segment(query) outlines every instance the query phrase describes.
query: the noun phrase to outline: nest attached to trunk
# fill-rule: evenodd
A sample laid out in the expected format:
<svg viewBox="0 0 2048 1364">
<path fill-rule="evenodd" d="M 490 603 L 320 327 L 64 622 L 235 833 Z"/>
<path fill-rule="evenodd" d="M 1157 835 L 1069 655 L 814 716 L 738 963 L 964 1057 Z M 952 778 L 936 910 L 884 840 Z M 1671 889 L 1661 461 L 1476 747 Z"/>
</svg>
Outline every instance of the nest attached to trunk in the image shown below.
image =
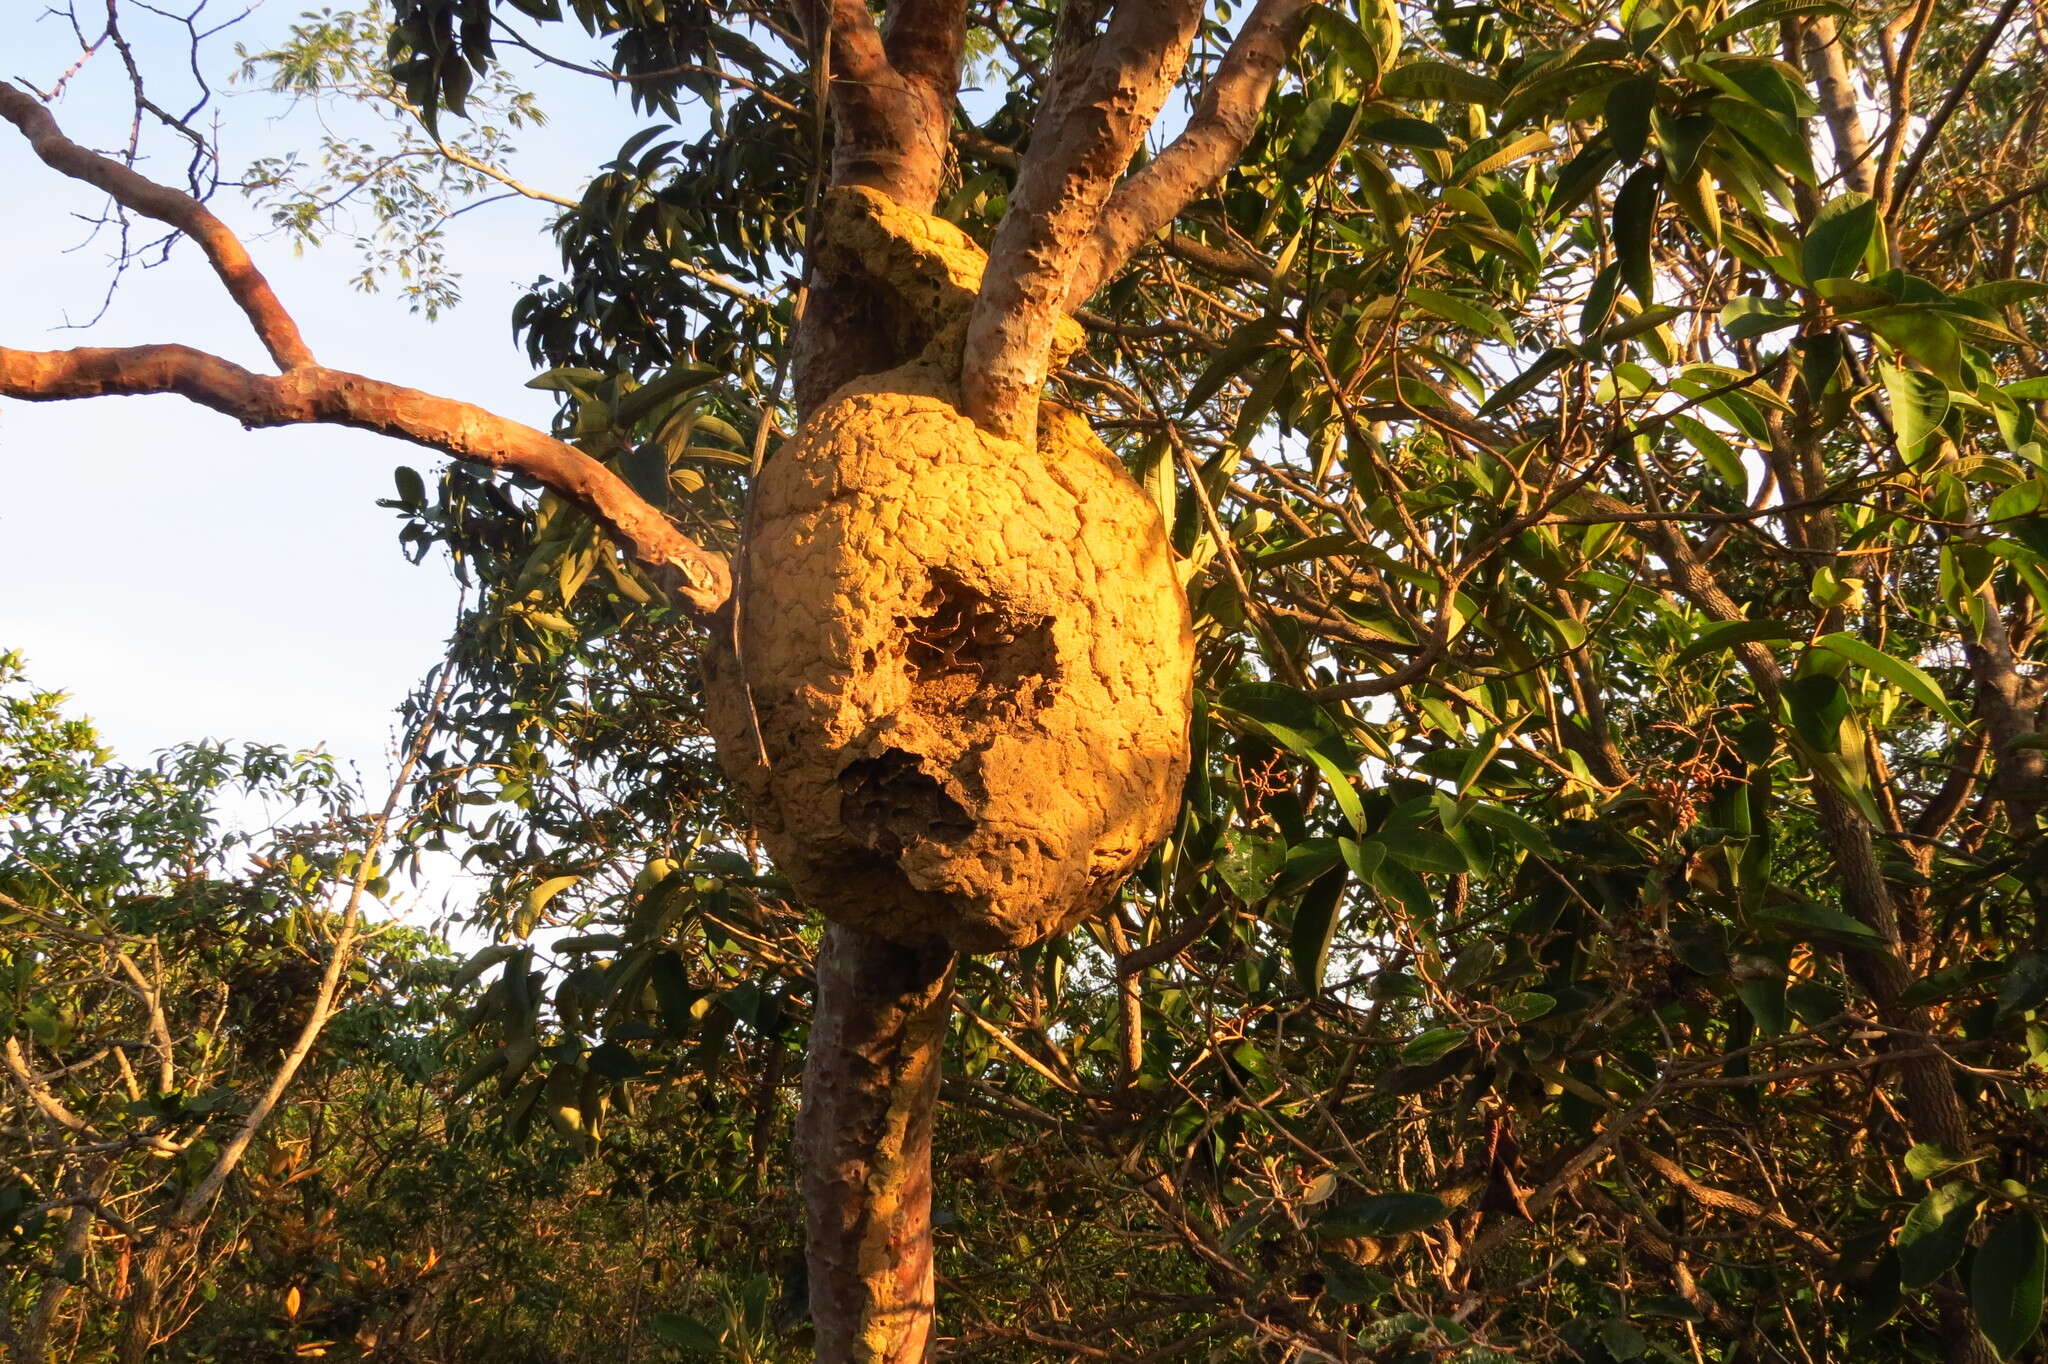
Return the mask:
<svg viewBox="0 0 2048 1364">
<path fill-rule="evenodd" d="M 1157 509 L 1079 417 L 1045 403 L 1036 450 L 987 434 L 959 412 L 952 389 L 915 365 L 850 385 L 811 415 L 762 473 L 735 593 L 736 623 L 710 670 L 709 713 L 721 758 L 751 808 L 764 843 L 800 895 L 827 917 L 908 945 L 942 939 L 963 952 L 1005 951 L 1039 942 L 1103 908 L 1172 824 L 1186 771 L 1193 649 L 1187 609 Z"/>
</svg>

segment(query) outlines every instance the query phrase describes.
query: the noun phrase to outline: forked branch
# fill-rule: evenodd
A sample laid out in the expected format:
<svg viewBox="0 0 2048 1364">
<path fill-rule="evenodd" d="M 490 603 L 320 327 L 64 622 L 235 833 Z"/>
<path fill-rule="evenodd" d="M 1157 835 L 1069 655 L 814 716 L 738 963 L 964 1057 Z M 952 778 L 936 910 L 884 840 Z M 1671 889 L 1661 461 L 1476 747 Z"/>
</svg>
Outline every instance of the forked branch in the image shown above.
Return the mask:
<svg viewBox="0 0 2048 1364">
<path fill-rule="evenodd" d="M 1028 443 L 1035 439 L 1038 396 L 1046 378 L 1055 328 L 1067 309 L 1068 277 L 1105 204 L 1186 63 L 1205 6 L 1201 0 L 1122 0 L 1101 35 L 1066 51 L 1037 117 L 1008 209 L 994 236 L 988 266 L 968 324 L 962 371 L 964 411 L 987 430 Z"/>
<path fill-rule="evenodd" d="M 373 431 L 534 479 L 589 514 L 639 562 L 679 578 L 669 585 L 683 604 L 701 616 L 718 610 L 730 593 L 731 573 L 724 558 L 695 543 L 605 466 L 564 441 L 471 404 L 317 364 L 293 321 L 232 231 L 196 199 L 67 139 L 44 105 L 16 86 L 0 82 L 0 115 L 19 128 L 42 160 L 60 173 L 102 189 L 126 208 L 168 224 L 195 240 L 284 373 L 261 375 L 210 353 L 175 344 L 37 351 L 0 348 L 0 395 L 34 401 L 158 393 L 175 393 L 255 427 L 318 423 Z"/>
<path fill-rule="evenodd" d="M 1282 68 L 1301 40 L 1307 24 L 1310 0 L 1261 0 L 1245 21 L 1203 92 L 1185 129 L 1156 158 L 1114 190 L 1071 275 L 1065 306 L 1079 308 L 1149 238 L 1170 223 L 1190 203 L 1213 187 L 1241 157 L 1253 134 Z"/>
<path fill-rule="evenodd" d="M 284 370 L 314 363 L 314 358 L 292 320 L 238 239 L 199 199 L 151 180 L 118 161 L 93 152 L 66 137 L 43 103 L 10 82 L 0 82 L 0 115 L 17 127 L 40 159 L 59 173 L 95 186 L 128 209 L 164 223 L 194 239 L 234 300 L 246 315 L 274 361 Z"/>
</svg>

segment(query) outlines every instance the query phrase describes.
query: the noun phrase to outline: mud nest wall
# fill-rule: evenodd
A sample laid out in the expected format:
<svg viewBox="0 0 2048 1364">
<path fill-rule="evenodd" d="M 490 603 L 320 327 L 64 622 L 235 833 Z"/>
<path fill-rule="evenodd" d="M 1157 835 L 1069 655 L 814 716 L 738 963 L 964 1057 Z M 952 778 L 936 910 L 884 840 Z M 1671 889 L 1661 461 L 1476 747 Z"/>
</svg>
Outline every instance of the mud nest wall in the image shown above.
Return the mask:
<svg viewBox="0 0 2048 1364">
<path fill-rule="evenodd" d="M 851 385 L 814 413 L 762 472 L 737 595 L 737 649 L 713 662 L 709 709 L 722 760 L 751 806 L 763 842 L 801 895 L 828 917 L 907 944 L 942 938 L 961 951 L 990 952 L 1034 944 L 1101 909 L 1172 824 L 1185 774 L 1193 649 L 1186 606 L 1156 508 L 1076 415 L 1045 405 L 1037 450 L 987 435 L 959 413 L 948 387 L 912 367 Z"/>
</svg>

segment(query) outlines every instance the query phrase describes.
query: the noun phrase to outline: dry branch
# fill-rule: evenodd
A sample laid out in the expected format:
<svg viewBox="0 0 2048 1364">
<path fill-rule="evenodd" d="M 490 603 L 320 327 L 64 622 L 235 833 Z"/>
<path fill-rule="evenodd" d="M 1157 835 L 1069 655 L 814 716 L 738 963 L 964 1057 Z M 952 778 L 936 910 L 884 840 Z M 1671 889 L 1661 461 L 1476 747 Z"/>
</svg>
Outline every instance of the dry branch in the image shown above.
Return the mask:
<svg viewBox="0 0 2048 1364">
<path fill-rule="evenodd" d="M 17 126 L 39 158 L 57 172 L 97 187 L 128 209 L 164 223 L 192 238 L 201 247 L 223 284 L 250 321 L 276 364 L 287 370 L 316 363 L 296 325 L 232 231 L 196 198 L 152 181 L 118 161 L 100 155 L 68 139 L 43 104 L 18 86 L 0 81 L 0 116 Z"/>
<path fill-rule="evenodd" d="M 253 373 L 219 357 L 179 344 L 39 352 L 0 348 L 0 395 L 35 401 L 173 392 L 257 428 L 316 423 L 345 426 L 392 436 L 460 458 L 531 477 L 587 512 L 643 564 L 673 567 L 682 580 L 676 594 L 700 615 L 717 610 L 731 591 L 727 561 L 688 538 L 603 464 L 545 433 L 476 406 L 345 371 L 308 364 L 276 376 Z"/>
</svg>

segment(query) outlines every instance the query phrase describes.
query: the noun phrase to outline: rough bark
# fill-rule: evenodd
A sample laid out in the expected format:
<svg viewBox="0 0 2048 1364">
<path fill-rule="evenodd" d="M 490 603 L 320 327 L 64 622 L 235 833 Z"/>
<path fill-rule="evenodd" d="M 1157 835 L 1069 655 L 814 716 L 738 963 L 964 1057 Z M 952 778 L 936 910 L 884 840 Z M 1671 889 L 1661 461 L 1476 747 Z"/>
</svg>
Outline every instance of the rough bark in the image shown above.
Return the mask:
<svg viewBox="0 0 2048 1364">
<path fill-rule="evenodd" d="M 1813 80 L 1818 103 L 1833 140 L 1837 171 L 1846 189 L 1867 194 L 1874 193 L 1876 182 L 1874 157 L 1858 106 L 1857 94 L 1835 20 L 1827 15 L 1812 17 L 1804 23 L 1803 58 L 1809 74 Z"/>
<path fill-rule="evenodd" d="M 2048 755 L 2022 742 L 2036 737 L 2043 689 L 2041 683 L 2026 676 L 2013 648 L 2002 608 L 1992 585 L 1986 582 L 1977 594 L 1984 617 L 1984 628 L 1967 652 L 1977 689 L 1977 712 L 1985 722 L 1994 763 L 1990 791 L 2003 805 L 2015 832 L 2034 830 L 2045 796 L 2044 781 L 2048 781 Z"/>
<path fill-rule="evenodd" d="M 935 204 L 945 172 L 965 27 L 961 0 L 896 0 L 879 29 L 863 0 L 823 0 L 797 5 L 797 13 L 826 84 L 834 137 L 827 184 L 871 188 L 911 212 L 927 212 Z M 810 411 L 844 383 L 900 365 L 914 353 L 888 343 L 893 302 L 859 271 L 833 266 L 829 225 L 820 224 L 820 240 L 809 243 L 810 269 L 803 312 L 791 341 L 792 390 L 799 414 Z"/>
<path fill-rule="evenodd" d="M 1279 74 L 1307 27 L 1308 0 L 1261 0 L 1245 21 L 1199 100 L 1185 129 L 1155 158 L 1114 190 L 1078 259 L 1065 298 L 1069 310 L 1081 306 L 1145 240 L 1166 226 L 1184 207 L 1219 181 L 1239 159 L 1251 138 Z"/>
<path fill-rule="evenodd" d="M 805 1067 L 804 1102 L 798 1125 L 798 1157 L 805 1201 L 811 1309 L 820 1364 L 913 1364 L 928 1357 L 933 1333 L 934 1272 L 930 1222 L 932 1129 L 953 985 L 954 954 L 942 946 L 903 947 L 835 923 L 827 926 L 816 962 L 815 1010 Z"/>
<path fill-rule="evenodd" d="M 969 320 L 962 369 L 963 410 L 985 429 L 1029 445 L 1034 442 L 1038 399 L 1048 374 L 1055 330 L 1066 310 L 1069 274 L 1094 230 L 1105 201 L 1151 125 L 1187 59 L 1203 8 L 1199 0 L 1128 1 L 1118 6 L 1101 36 L 1068 50 L 1034 122 L 1032 138 L 1004 218 L 996 230 L 979 298 Z"/>
<path fill-rule="evenodd" d="M 256 374 L 221 358 L 183 346 L 153 345 L 41 352 L 0 349 L 0 395 L 36 401 L 172 392 L 257 428 L 320 422 L 376 432 L 535 479 L 588 513 L 642 563 L 672 568 L 681 580 L 676 594 L 699 613 L 715 612 L 731 592 L 727 561 L 686 537 L 606 466 L 547 434 L 469 404 L 359 375 L 308 364 L 279 375 Z"/>
</svg>

